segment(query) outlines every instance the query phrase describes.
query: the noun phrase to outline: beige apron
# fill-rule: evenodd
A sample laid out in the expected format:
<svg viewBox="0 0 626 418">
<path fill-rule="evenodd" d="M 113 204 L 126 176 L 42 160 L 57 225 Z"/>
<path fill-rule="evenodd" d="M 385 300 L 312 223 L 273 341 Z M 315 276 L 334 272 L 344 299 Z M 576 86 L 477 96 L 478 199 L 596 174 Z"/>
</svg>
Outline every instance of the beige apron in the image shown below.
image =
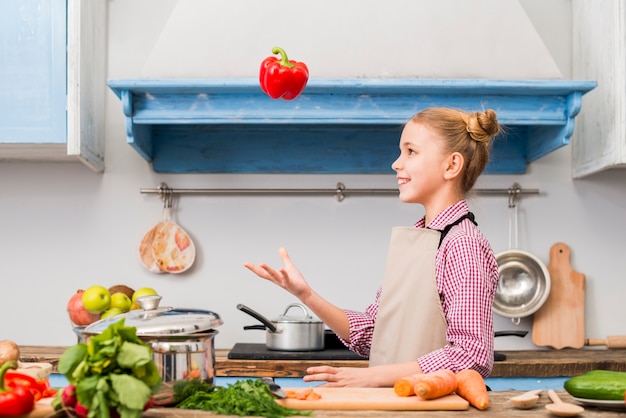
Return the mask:
<svg viewBox="0 0 626 418">
<path fill-rule="evenodd" d="M 423 228 L 405 227 L 393 227 L 387 261 L 369 359 L 369 366 L 415 361 L 421 356 L 446 345 L 447 322 L 441 305 L 436 283 L 435 270 L 435 257 L 439 244 L 441 235 L 440 231 Z"/>
</svg>

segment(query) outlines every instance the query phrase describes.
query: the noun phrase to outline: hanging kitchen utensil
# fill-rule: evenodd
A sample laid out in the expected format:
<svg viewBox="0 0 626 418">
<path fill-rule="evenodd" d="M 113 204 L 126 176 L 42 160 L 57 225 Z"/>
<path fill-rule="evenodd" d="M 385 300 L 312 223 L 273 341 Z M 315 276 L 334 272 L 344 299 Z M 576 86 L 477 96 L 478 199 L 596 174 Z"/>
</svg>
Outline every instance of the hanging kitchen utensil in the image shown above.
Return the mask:
<svg viewBox="0 0 626 418">
<path fill-rule="evenodd" d="M 157 225 L 154 238 L 152 242 L 152 256 L 159 269 L 164 272 L 178 274 L 187 270 L 192 266 L 195 259 L 195 247 L 193 242 L 187 233 L 178 225 L 172 219 L 172 196 L 171 189 L 167 188 L 164 200 L 164 217 L 163 222 Z"/>
<path fill-rule="evenodd" d="M 160 273 L 169 273 L 178 274 L 187 270 L 193 265 L 196 253 L 194 243 L 184 229 L 175 223 L 172 219 L 172 193 L 170 187 L 164 187 L 162 197 L 164 202 L 163 219 L 147 232 L 142 241 L 139 247 L 139 253 L 142 264 L 151 272 Z"/>
<path fill-rule="evenodd" d="M 529 316 L 536 312 L 546 301 L 550 293 L 551 283 L 549 271 L 541 260 L 529 253 L 518 249 L 518 224 L 517 201 L 520 188 L 519 184 L 514 184 L 509 190 L 509 249 L 496 255 L 500 276 L 493 305 L 494 312 L 500 315 L 511 318 L 512 322 L 517 325 L 521 318 Z"/>
<path fill-rule="evenodd" d="M 156 231 L 163 225 L 163 221 L 160 221 L 147 232 L 144 236 L 140 244 L 139 249 L 139 253 L 140 259 L 144 267 L 151 272 L 156 273 L 164 273 L 160 269 L 155 260 L 153 256 L 152 249 L 152 244 L 156 235 Z"/>
<path fill-rule="evenodd" d="M 566 347 L 577 348 L 582 348 L 585 342 L 584 331 L 585 301 L 585 275 L 573 270 L 570 263 L 571 250 L 565 243 L 555 243 L 550 250 L 550 262 L 548 267 L 552 280 L 552 290 L 545 304 L 535 313 L 533 323 L 533 343 L 538 346 L 550 346 L 556 349 L 561 349 Z"/>
</svg>

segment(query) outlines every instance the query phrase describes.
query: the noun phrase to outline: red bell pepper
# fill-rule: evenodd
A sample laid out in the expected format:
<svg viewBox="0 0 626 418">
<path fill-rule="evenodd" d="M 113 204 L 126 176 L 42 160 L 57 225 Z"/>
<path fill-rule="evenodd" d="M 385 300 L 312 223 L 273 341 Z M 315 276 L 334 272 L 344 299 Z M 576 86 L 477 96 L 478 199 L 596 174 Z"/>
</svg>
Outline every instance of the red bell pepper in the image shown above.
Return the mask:
<svg viewBox="0 0 626 418">
<path fill-rule="evenodd" d="M 285 51 L 279 47 L 275 47 L 271 50 L 273 54 L 280 54 L 281 59 L 271 56 L 263 60 L 260 67 L 259 79 L 262 90 L 273 99 L 277 99 L 292 100 L 299 96 L 307 84 L 309 73 L 306 64 L 289 59 Z"/>
<path fill-rule="evenodd" d="M 4 363 L 0 369 L 0 416 L 13 416 L 26 414 L 30 412 L 34 409 L 35 401 L 33 394 L 26 386 L 20 385 L 16 385 L 13 387 L 5 387 L 5 377 L 6 371 L 10 368 L 16 369 L 18 364 L 14 361 L 10 361 L 5 363 Z"/>
<path fill-rule="evenodd" d="M 48 380 L 44 379 L 38 380 L 28 375 L 20 373 L 6 371 L 4 378 L 4 386 L 10 388 L 14 388 L 19 386 L 28 389 L 33 394 L 35 402 L 43 398 L 54 396 L 57 391 L 51 388 Z"/>
</svg>

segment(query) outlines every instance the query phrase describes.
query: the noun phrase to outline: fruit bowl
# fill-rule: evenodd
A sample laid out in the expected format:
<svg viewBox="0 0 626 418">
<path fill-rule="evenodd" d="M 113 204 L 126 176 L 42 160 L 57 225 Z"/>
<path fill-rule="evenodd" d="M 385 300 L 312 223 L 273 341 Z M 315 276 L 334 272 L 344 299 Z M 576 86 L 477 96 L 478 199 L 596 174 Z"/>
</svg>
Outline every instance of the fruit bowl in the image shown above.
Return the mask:
<svg viewBox="0 0 626 418">
<path fill-rule="evenodd" d="M 136 291 L 128 286 L 124 285 L 117 285 L 107 288 L 99 285 L 89 286 L 86 290 L 78 289 L 68 300 L 66 308 L 73 331 L 77 336 L 79 342 L 84 341 L 83 331 L 90 325 L 98 321 L 111 317 L 115 317 L 136 309 L 142 308 L 137 301 L 140 298 L 147 298 L 151 300 L 155 298 L 161 299 L 155 290 L 147 287 L 141 288 Z"/>
<path fill-rule="evenodd" d="M 72 329 L 75 334 L 77 337 L 77 343 L 86 342 L 85 335 L 84 337 L 83 332 L 86 327 L 87 326 L 77 326 L 73 324 L 72 325 Z"/>
</svg>

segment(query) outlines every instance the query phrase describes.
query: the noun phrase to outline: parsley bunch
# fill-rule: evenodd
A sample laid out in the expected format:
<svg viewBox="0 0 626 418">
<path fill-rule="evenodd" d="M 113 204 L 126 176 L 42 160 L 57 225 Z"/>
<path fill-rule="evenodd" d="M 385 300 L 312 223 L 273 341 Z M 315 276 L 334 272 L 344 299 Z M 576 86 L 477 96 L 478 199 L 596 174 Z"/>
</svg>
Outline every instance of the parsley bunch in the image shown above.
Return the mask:
<svg viewBox="0 0 626 418">
<path fill-rule="evenodd" d="M 267 385 L 260 380 L 249 379 L 238 381 L 225 387 L 218 386 L 208 389 L 203 389 L 199 386 L 193 393 L 185 392 L 186 397 L 176 408 L 210 411 L 220 414 L 243 416 L 260 416 L 270 418 L 282 418 L 297 415 L 311 415 L 311 412 L 295 410 L 281 406 L 276 402 Z M 183 397 L 179 392 L 179 399 Z M 181 393 L 184 388 L 180 387 Z"/>
<path fill-rule="evenodd" d="M 152 358 L 152 349 L 136 336 L 136 327 L 124 327 L 124 318 L 108 327 L 101 334 L 90 337 L 88 343 L 79 343 L 67 349 L 59 360 L 58 367 L 59 372 L 65 375 L 69 382 L 76 387 L 77 401 L 89 410 L 89 418 L 101 417 L 108 418 L 115 409 L 121 418 L 139 418 L 145 406 L 153 395 L 159 391 L 162 381 L 160 374 Z"/>
</svg>

